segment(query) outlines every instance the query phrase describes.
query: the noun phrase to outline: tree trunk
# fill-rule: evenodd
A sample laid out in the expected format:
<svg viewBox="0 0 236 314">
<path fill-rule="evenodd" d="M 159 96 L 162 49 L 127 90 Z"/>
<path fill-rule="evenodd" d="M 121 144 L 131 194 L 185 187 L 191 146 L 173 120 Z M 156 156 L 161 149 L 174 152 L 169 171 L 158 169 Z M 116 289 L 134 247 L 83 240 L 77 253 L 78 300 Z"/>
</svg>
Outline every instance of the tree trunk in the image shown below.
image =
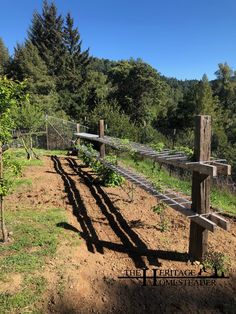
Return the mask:
<svg viewBox="0 0 236 314">
<path fill-rule="evenodd" d="M 33 141 L 31 133 L 29 136 L 30 136 L 30 149 L 32 153 L 32 156 L 37 159 L 39 160 L 40 159 L 36 153 L 35 152 L 33 148 Z"/>
<path fill-rule="evenodd" d="M 31 155 L 25 141 L 22 135 L 22 142 L 27 155 L 27 159 L 30 160 L 31 159 Z"/>
<path fill-rule="evenodd" d="M 0 216 L 1 230 L 2 234 L 3 242 L 7 242 L 8 240 L 8 235 L 7 230 L 5 224 L 4 201 L 3 196 L 0 196 Z M 0 146 L 0 181 L 2 184 L 3 180 L 3 152 L 1 144 Z"/>
</svg>

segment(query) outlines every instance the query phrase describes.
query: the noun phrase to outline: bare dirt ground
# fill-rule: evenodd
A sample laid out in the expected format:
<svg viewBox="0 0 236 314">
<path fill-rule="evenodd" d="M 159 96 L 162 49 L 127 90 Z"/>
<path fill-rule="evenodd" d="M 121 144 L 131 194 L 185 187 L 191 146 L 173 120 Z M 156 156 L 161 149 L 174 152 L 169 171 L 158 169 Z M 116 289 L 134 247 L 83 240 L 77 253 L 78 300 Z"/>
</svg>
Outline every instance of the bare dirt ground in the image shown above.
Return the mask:
<svg viewBox="0 0 236 314">
<path fill-rule="evenodd" d="M 79 233 L 81 240 L 81 246 L 70 246 L 66 241 L 60 245 L 56 257 L 48 263 L 43 272 L 49 283 L 43 301 L 40 305 L 45 313 L 186 313 L 190 311 L 194 313 L 236 313 L 236 294 L 235 273 L 230 274 L 230 279 L 218 279 L 215 284 L 206 286 L 187 286 L 161 285 L 153 286 L 153 279 L 147 280 L 147 286 L 142 286 L 142 279 L 119 279 L 118 276 L 124 276 L 126 270 L 134 270 L 148 268 L 148 274 L 152 275 L 151 269 L 194 270 L 199 272 L 199 266 L 190 264 L 187 257 L 189 232 L 189 220 L 172 209 L 167 209 L 166 213 L 171 226 L 168 231 L 161 232 L 159 228 L 160 217 L 150 209 L 156 203 L 156 199 L 139 188 L 135 188 L 134 195 L 134 201 L 130 202 L 127 194 L 123 188 L 104 188 L 94 182 L 94 174 L 74 157 L 44 157 L 44 166 L 27 168 L 24 177 L 33 179 L 33 188 L 29 191 L 16 193 L 10 197 L 10 207 L 18 208 L 20 200 L 26 207 L 34 208 L 39 211 L 41 207 L 52 208 L 65 208 L 69 222 L 60 224 L 70 234 Z M 209 241 L 211 249 L 226 253 L 232 260 L 232 270 L 236 269 L 236 224 L 232 219 L 230 232 L 219 230 L 213 234 L 209 234 Z"/>
</svg>

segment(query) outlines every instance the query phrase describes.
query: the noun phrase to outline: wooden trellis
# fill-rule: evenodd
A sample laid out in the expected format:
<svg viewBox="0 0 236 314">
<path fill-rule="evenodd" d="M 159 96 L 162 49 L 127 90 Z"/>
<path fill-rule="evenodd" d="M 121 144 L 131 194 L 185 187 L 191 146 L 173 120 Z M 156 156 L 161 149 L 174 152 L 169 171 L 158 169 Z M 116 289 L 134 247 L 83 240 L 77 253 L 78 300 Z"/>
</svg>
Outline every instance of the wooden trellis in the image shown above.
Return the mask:
<svg viewBox="0 0 236 314">
<path fill-rule="evenodd" d="M 231 165 L 225 164 L 223 159 L 212 159 L 210 155 L 211 153 L 211 116 L 196 116 L 194 155 L 195 160 L 190 162 L 187 155 L 182 152 L 173 152 L 164 148 L 160 153 L 147 146 L 138 143 L 130 142 L 125 145 L 121 139 L 104 136 L 104 121 L 100 119 L 99 126 L 99 135 L 84 133 L 76 133 L 77 137 L 98 142 L 100 147 L 100 155 L 95 157 L 101 162 L 111 169 L 120 174 L 132 183 L 141 187 L 145 190 L 164 202 L 170 207 L 182 213 L 190 219 L 190 229 L 189 254 L 193 259 L 202 260 L 203 256 L 207 251 L 208 237 L 208 231 L 214 232 L 217 227 L 227 230 L 229 229 L 229 223 L 217 213 L 210 210 L 210 193 L 211 177 L 216 177 L 218 174 L 231 175 Z M 192 200 L 187 199 L 178 192 L 167 189 L 159 191 L 145 178 L 125 168 L 110 163 L 105 160 L 105 144 L 115 149 L 133 151 L 147 158 L 150 158 L 162 164 L 177 166 L 192 171 Z M 90 154 L 85 148 L 85 153 Z"/>
</svg>

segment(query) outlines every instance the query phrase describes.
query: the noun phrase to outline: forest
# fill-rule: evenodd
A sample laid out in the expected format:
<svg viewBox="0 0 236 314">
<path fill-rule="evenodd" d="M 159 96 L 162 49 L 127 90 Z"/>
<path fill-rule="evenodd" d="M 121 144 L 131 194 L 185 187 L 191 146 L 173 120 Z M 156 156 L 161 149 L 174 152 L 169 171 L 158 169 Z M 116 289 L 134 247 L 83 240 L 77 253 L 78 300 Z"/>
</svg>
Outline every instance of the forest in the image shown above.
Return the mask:
<svg viewBox="0 0 236 314">
<path fill-rule="evenodd" d="M 182 80 L 166 77 L 141 59 L 133 59 L 116 61 L 97 58 L 91 55 L 89 49 L 82 50 L 82 41 L 80 33 L 70 13 L 64 16 L 59 13 L 55 4 L 43 1 L 42 12 L 35 12 L 24 43 L 17 44 L 11 57 L 4 43 L 4 38 L 0 39 L 0 94 L 14 102 L 14 110 L 10 110 L 8 106 L 0 101 L 0 129 L 8 127 L 26 129 L 31 128 L 35 129 L 39 128 L 43 116 L 47 114 L 75 121 L 89 126 L 92 131 L 97 127 L 97 123 L 100 118 L 104 119 L 107 125 L 107 133 L 121 138 L 126 138 L 144 143 L 154 143 L 163 142 L 167 145 L 174 144 L 192 147 L 193 141 L 194 117 L 199 114 L 211 115 L 213 120 L 212 149 L 214 156 L 224 158 L 233 166 L 233 178 L 236 179 L 236 72 L 224 61 L 216 65 L 215 80 L 209 81 L 205 73 L 200 80 Z"/>
</svg>

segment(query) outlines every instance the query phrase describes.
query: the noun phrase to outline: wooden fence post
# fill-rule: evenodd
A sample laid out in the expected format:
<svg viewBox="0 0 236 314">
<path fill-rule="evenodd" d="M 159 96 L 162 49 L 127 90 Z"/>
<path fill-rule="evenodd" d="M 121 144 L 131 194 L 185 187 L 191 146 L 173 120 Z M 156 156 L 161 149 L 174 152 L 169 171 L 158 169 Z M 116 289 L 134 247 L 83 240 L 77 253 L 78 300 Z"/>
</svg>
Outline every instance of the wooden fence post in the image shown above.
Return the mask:
<svg viewBox="0 0 236 314">
<path fill-rule="evenodd" d="M 99 123 L 99 136 L 100 138 L 104 138 L 104 120 L 100 120 Z M 105 145 L 104 143 L 100 143 L 100 157 L 103 158 L 105 157 Z"/>
<path fill-rule="evenodd" d="M 5 218 L 4 203 L 4 199 L 2 195 L 0 197 L 0 227 L 2 234 L 3 242 L 7 242 L 8 240 L 8 233 L 5 224 Z M 3 153 L 2 144 L 0 141 L 0 183 L 4 182 L 3 181 Z"/>
<path fill-rule="evenodd" d="M 49 150 L 49 141 L 48 126 L 48 115 L 46 115 L 46 140 L 47 150 Z"/>
<path fill-rule="evenodd" d="M 77 122 L 76 127 L 77 133 L 80 133 L 80 124 L 78 123 Z M 81 137 L 77 136 L 75 144 L 78 145 L 80 145 L 80 138 Z"/>
<path fill-rule="evenodd" d="M 195 133 L 194 153 L 195 161 L 205 161 L 210 160 L 211 150 L 211 117 L 209 116 L 199 115 L 201 116 L 196 116 Z M 202 174 L 194 171 L 192 177 L 192 210 L 199 214 L 204 214 L 210 212 L 210 189 L 211 179 L 209 175 Z M 204 255 L 207 251 L 208 245 L 208 231 L 204 228 L 192 221 L 191 220 L 190 227 L 189 252 L 190 258 L 196 260 L 201 261 Z"/>
</svg>

